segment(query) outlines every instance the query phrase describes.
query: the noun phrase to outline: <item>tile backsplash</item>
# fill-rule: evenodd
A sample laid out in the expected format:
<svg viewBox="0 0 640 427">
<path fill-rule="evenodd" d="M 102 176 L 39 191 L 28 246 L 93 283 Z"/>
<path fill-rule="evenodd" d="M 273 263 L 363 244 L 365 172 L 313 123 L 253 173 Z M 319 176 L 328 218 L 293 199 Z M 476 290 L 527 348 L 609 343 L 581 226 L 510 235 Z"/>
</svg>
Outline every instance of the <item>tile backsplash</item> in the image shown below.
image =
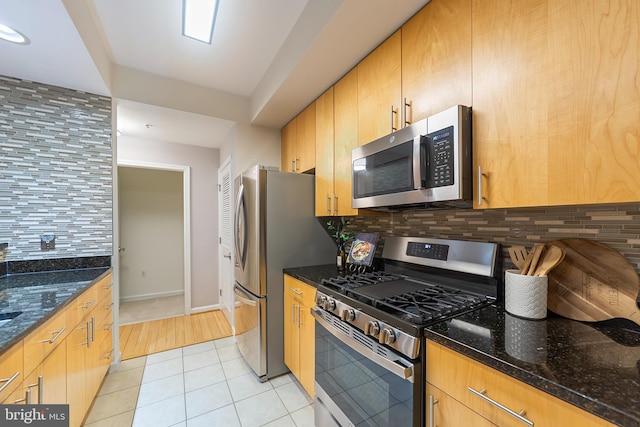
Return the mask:
<svg viewBox="0 0 640 427">
<path fill-rule="evenodd" d="M 375 215 L 352 217 L 347 230 L 380 233 L 381 239 L 388 236 L 419 236 L 493 242 L 501 244 L 504 261 L 503 269 L 516 268 L 509 259 L 507 248 L 512 245 L 525 245 L 529 250 L 534 243 L 543 243 L 559 239 L 576 237 L 594 240 L 617 249 L 640 273 L 640 203 L 627 203 L 623 204 L 609 204 L 529 208 L 478 210 L 420 210 L 395 212 L 379 216 Z"/>
<path fill-rule="evenodd" d="M 0 76 L 0 242 L 8 242 L 5 261 L 98 256 L 112 256 L 112 173 L 111 98 L 49 85 Z M 41 239 L 43 235 L 55 235 L 55 246 L 49 245 L 47 250 L 42 250 Z"/>
</svg>

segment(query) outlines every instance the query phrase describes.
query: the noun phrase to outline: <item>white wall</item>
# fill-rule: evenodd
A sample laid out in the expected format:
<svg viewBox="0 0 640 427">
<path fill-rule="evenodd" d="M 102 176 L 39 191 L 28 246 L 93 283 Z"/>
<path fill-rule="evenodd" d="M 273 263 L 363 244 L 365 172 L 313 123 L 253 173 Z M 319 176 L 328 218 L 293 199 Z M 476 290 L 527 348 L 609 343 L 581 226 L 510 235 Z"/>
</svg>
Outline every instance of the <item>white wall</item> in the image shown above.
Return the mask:
<svg viewBox="0 0 640 427">
<path fill-rule="evenodd" d="M 233 157 L 232 168 L 232 176 L 236 176 L 243 171 L 256 164 L 280 167 L 281 156 L 280 145 L 280 131 L 264 127 L 242 124 L 237 124 L 235 129 L 226 140 L 221 150 L 222 154 L 220 158 L 221 163 L 230 155 Z"/>
<path fill-rule="evenodd" d="M 196 311 L 201 308 L 218 304 L 219 289 L 217 281 L 218 275 L 218 242 L 218 228 L 217 175 L 220 150 L 195 146 L 134 138 L 123 135 L 118 138 L 117 161 L 133 161 L 187 166 L 191 166 L 191 295 L 191 308 Z"/>
</svg>

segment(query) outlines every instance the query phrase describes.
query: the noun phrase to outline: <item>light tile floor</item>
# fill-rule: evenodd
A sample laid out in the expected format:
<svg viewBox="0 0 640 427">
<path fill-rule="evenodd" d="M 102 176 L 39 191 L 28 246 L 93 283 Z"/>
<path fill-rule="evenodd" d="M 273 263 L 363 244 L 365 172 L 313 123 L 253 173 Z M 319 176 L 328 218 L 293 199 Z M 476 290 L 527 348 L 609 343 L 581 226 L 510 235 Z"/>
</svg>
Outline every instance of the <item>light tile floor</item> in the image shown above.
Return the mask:
<svg viewBox="0 0 640 427">
<path fill-rule="evenodd" d="M 261 384 L 240 355 L 234 337 L 230 337 L 163 352 L 122 362 L 118 370 L 107 375 L 86 420 L 85 427 L 165 427 L 213 427 L 217 426 L 232 427 L 308 427 L 314 425 L 313 401 L 290 373 Z"/>
</svg>

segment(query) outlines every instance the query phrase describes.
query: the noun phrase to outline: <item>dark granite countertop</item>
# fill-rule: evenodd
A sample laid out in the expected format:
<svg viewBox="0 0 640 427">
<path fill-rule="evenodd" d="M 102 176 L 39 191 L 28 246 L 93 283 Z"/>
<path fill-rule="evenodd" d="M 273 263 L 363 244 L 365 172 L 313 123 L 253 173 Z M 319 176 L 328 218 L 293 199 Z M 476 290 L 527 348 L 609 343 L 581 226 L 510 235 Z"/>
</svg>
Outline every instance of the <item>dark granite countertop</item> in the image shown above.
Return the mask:
<svg viewBox="0 0 640 427">
<path fill-rule="evenodd" d="M 8 275 L 0 278 L 0 313 L 22 312 L 20 315 L 5 323 L 0 325 L 0 355 L 18 342 L 60 310 L 91 285 L 100 279 L 110 271 L 110 267 L 102 267 L 73 270 Z"/>
<path fill-rule="evenodd" d="M 579 322 L 557 316 L 552 313 L 544 320 L 525 320 L 506 313 L 500 306 L 490 306 L 430 326 L 425 333 L 427 338 L 585 410 L 618 425 L 640 427 L 640 327 L 629 321 L 620 319 L 594 323 Z M 316 287 L 322 279 L 337 276 L 337 270 L 333 264 L 285 269 L 284 273 Z"/>
</svg>

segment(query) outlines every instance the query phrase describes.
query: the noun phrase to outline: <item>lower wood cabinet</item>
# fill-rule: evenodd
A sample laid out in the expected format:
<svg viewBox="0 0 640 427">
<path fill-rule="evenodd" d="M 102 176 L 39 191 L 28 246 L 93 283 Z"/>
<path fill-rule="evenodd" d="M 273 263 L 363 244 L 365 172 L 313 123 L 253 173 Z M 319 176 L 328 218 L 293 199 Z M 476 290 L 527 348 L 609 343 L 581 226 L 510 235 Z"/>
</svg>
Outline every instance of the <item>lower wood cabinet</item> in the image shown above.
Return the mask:
<svg viewBox="0 0 640 427">
<path fill-rule="evenodd" d="M 315 288 L 289 276 L 284 275 L 284 327 L 285 363 L 310 396 L 314 397 L 315 355 L 315 322 L 310 312 L 315 300 Z"/>
<path fill-rule="evenodd" d="M 113 355 L 112 340 L 113 317 L 112 312 L 112 275 L 108 274 L 37 329 L 0 356 L 0 402 L 7 404 L 69 404 L 70 427 L 80 426 L 107 372 Z"/>
<path fill-rule="evenodd" d="M 426 370 L 427 392 L 427 426 L 432 416 L 438 420 L 437 426 L 456 425 L 491 425 L 520 427 L 527 424 L 527 420 L 534 426 L 563 426 L 600 427 L 613 425 L 600 418 L 487 366 L 431 341 L 427 341 L 426 349 L 427 355 Z M 474 422 L 457 423 L 457 419 L 464 411 Z M 439 401 L 432 403 L 432 399 Z"/>
</svg>

